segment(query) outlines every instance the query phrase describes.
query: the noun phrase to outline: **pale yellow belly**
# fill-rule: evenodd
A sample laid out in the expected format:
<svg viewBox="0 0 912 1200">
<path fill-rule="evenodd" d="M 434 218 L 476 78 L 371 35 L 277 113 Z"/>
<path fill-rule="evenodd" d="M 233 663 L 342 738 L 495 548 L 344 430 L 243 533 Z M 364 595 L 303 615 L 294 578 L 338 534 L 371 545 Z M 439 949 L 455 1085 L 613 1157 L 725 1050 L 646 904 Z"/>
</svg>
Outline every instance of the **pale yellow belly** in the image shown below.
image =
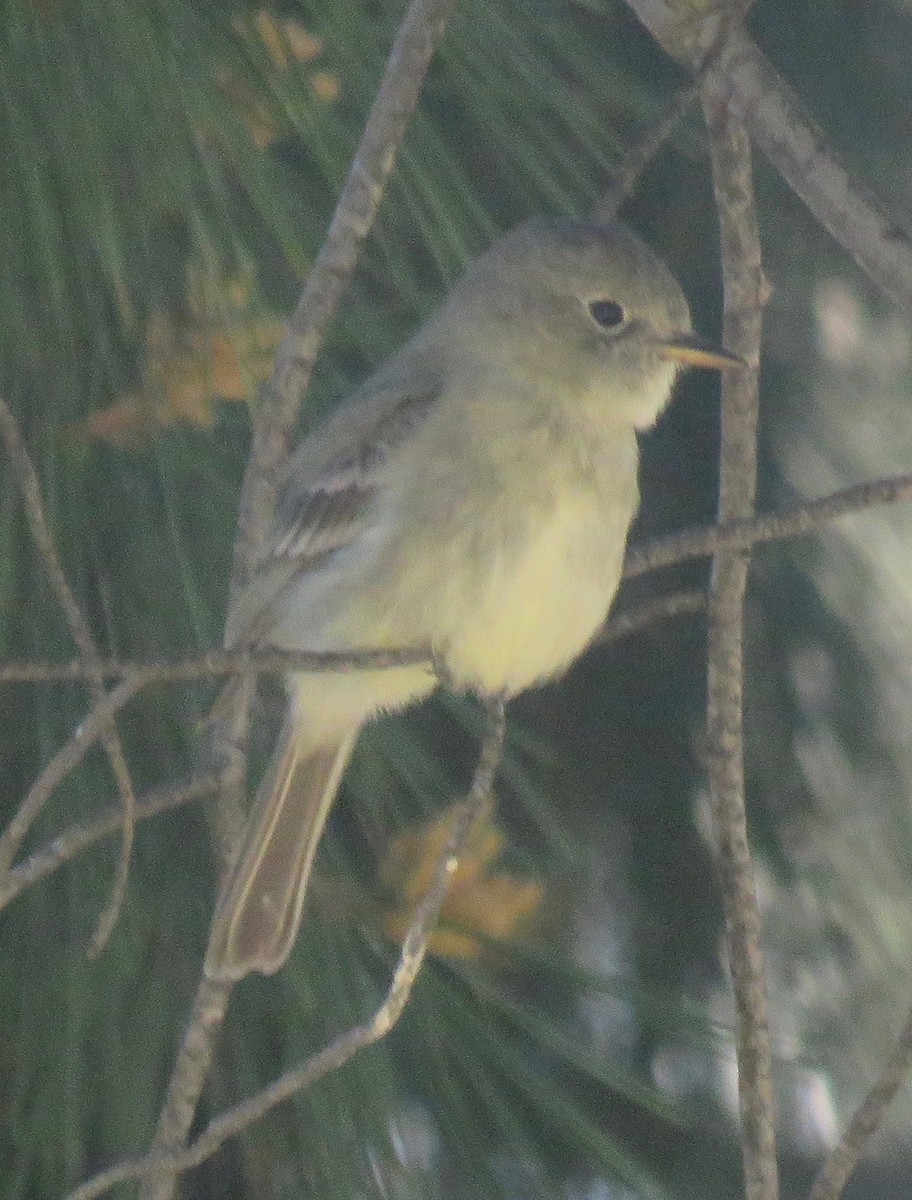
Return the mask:
<svg viewBox="0 0 912 1200">
<path fill-rule="evenodd" d="M 626 534 L 633 506 L 614 505 L 609 513 L 590 496 L 571 497 L 540 521 L 527 538 L 500 545 L 493 529 L 473 557 L 465 555 L 465 547 L 440 542 L 437 555 L 421 559 L 431 571 L 399 569 L 392 581 L 382 569 L 375 574 L 374 587 L 358 587 L 358 601 L 345 607 L 344 632 L 337 626 L 330 639 L 337 646 L 354 640 L 354 629 L 359 630 L 358 645 L 376 647 L 430 646 L 442 660 L 455 687 L 511 695 L 562 673 L 581 653 L 604 620 L 620 578 Z M 297 675 L 293 688 L 310 732 L 318 739 L 367 719 L 373 713 L 393 710 L 429 694 L 437 681 L 431 671 L 418 667 L 363 672 Z"/>
<path fill-rule="evenodd" d="M 529 510 L 523 505 L 492 504 L 482 519 L 454 519 L 452 525 L 422 526 L 397 553 L 381 553 L 352 594 L 352 602 L 334 635 L 344 642 L 355 627 L 376 646 L 428 645 L 443 660 L 456 686 L 487 692 L 516 693 L 533 684 L 561 673 L 582 651 L 604 619 L 619 582 L 627 530 L 636 505 L 635 485 L 624 497 L 614 496 L 609 504 L 596 489 L 580 488 L 564 492 L 552 503 Z"/>
<path fill-rule="evenodd" d="M 443 661 L 456 687 L 510 695 L 562 673 L 587 645 L 606 616 L 620 578 L 627 532 L 637 505 L 637 450 L 633 430 L 556 441 L 548 430 L 524 444 L 513 438 L 512 450 L 525 467 L 520 474 L 480 452 L 473 458 L 441 446 L 402 462 L 379 489 L 370 530 L 289 591 L 274 614 L 276 644 L 307 645 L 315 649 L 428 647 Z M 317 707 L 328 727 L 356 714 L 399 707 L 427 693 L 435 682 L 429 672 L 412 669 L 298 680 L 301 707 Z"/>
<path fill-rule="evenodd" d="M 607 523 L 605 511 L 584 497 L 567 501 L 537 528 L 522 552 L 503 557 L 481 581 L 464 624 L 441 647 L 447 667 L 458 684 L 490 693 L 503 690 L 512 695 L 538 682 L 562 673 L 585 647 L 604 620 L 619 582 L 629 515 L 618 513 Z"/>
</svg>

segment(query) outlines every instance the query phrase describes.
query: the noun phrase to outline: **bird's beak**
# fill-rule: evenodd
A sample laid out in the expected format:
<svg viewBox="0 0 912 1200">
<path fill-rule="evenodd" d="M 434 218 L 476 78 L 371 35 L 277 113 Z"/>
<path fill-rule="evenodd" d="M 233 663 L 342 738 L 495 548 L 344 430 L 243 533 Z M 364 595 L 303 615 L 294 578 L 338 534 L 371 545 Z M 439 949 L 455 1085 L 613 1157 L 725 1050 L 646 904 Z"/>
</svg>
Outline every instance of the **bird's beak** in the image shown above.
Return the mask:
<svg viewBox="0 0 912 1200">
<path fill-rule="evenodd" d="M 662 357 L 685 365 L 720 370 L 736 366 L 743 367 L 747 365 L 742 358 L 714 344 L 697 334 L 687 333 L 674 335 L 660 342 L 659 352 Z"/>
</svg>

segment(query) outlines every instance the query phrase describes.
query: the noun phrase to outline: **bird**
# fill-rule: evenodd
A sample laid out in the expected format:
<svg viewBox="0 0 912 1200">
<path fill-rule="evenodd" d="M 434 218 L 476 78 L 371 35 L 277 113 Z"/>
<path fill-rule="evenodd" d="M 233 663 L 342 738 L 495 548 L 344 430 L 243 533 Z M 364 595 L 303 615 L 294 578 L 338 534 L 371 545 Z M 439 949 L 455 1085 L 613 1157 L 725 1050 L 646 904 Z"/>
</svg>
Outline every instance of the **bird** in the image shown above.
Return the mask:
<svg viewBox="0 0 912 1200">
<path fill-rule="evenodd" d="M 226 620 L 225 646 L 348 653 L 371 649 L 428 648 L 428 662 L 330 672 L 289 671 L 287 714 L 217 904 L 205 960 L 207 977 L 235 982 L 254 971 L 269 975 L 284 965 L 296 940 L 317 845 L 360 729 L 371 719 L 423 699 L 439 684 L 433 663 L 441 663 L 449 687 L 507 699 L 561 675 L 582 654 L 605 619 L 620 581 L 628 531 L 638 508 L 638 433 L 651 427 L 669 402 L 677 375 L 688 366 L 728 369 L 742 360 L 694 333 L 685 294 L 669 270 L 626 224 L 542 215 L 513 228 L 476 259 L 423 326 L 301 442 L 278 488 L 274 526 L 261 548 L 249 581 L 231 605 Z"/>
</svg>

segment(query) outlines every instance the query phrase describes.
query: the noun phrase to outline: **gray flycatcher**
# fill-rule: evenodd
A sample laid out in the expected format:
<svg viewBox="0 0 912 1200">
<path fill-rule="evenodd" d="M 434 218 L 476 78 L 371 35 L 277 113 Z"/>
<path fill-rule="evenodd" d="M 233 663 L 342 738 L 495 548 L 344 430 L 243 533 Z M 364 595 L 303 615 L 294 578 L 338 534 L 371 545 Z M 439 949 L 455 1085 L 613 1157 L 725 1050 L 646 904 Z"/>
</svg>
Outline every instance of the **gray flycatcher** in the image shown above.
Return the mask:
<svg viewBox="0 0 912 1200">
<path fill-rule="evenodd" d="M 586 647 L 605 619 L 620 579 L 628 529 L 639 505 L 637 431 L 651 427 L 669 400 L 676 375 L 684 365 L 724 368 L 741 361 L 693 335 L 685 295 L 665 266 L 623 224 L 537 217 L 506 235 L 473 263 L 432 318 L 296 449 L 281 490 L 274 530 L 249 583 L 229 611 L 225 644 L 319 651 L 428 647 L 456 687 L 509 696 L 563 673 Z M 429 664 L 334 673 L 293 673 L 288 677 L 289 706 L 278 746 L 257 794 L 240 849 L 219 901 L 204 968 L 211 978 L 236 980 L 253 970 L 271 974 L 285 962 L 295 941 L 316 846 L 360 728 L 367 720 L 428 695 L 438 681 Z"/>
</svg>

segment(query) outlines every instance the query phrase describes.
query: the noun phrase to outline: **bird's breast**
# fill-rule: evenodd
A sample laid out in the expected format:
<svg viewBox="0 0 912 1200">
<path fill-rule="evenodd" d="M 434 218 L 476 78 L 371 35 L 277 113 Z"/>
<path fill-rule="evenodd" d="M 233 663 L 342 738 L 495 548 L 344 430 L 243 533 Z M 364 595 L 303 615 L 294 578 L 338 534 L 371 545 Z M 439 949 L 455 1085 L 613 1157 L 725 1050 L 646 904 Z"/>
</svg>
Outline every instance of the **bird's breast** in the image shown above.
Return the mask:
<svg viewBox="0 0 912 1200">
<path fill-rule="evenodd" d="M 423 461 L 415 460 L 388 494 L 396 498 L 387 518 L 388 537 L 379 534 L 373 613 L 381 642 L 425 642 L 436 648 L 457 686 L 512 694 L 563 672 L 587 645 L 605 617 L 619 582 L 628 528 L 637 507 L 637 447 L 633 427 L 608 431 L 583 425 L 515 425 L 509 437 L 474 420 L 459 440 L 430 447 Z"/>
<path fill-rule="evenodd" d="M 456 684 L 486 692 L 517 693 L 534 684 L 561 674 L 581 653 L 604 620 L 618 585 L 632 506 L 609 512 L 579 496 L 560 499 L 550 514 L 539 521 L 520 545 L 502 545 L 475 575 L 465 620 L 451 630 L 441 629 L 438 647 Z"/>
</svg>

